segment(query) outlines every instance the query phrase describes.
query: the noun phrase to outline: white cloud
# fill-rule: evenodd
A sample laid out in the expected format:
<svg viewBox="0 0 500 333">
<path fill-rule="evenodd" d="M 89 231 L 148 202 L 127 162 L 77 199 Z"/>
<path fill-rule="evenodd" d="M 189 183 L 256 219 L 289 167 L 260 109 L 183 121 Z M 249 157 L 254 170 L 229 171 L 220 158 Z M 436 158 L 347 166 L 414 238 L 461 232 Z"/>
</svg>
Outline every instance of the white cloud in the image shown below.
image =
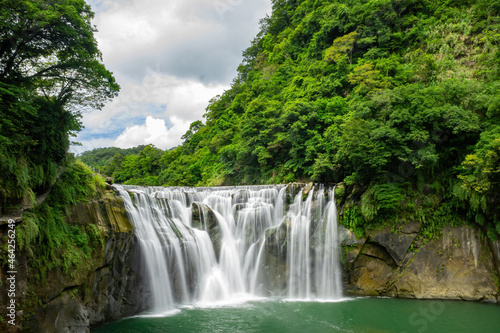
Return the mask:
<svg viewBox="0 0 500 333">
<path fill-rule="evenodd" d="M 163 119 L 148 115 L 144 124 L 128 127 L 115 141 L 116 146 L 123 148 L 152 143 L 159 148 L 166 149 L 177 146 L 182 142 L 181 137 L 189 128 L 189 126 L 194 120 L 201 120 L 210 99 L 230 87 L 220 85 L 208 86 L 197 81 L 186 79 L 181 79 L 168 75 L 151 72 L 145 79 L 143 85 L 131 85 L 128 89 L 127 97 L 122 100 L 131 111 L 135 110 L 136 105 L 151 103 L 155 105 L 165 105 L 164 109 L 158 116 L 167 119 L 170 126 L 168 126 Z"/>
<path fill-rule="evenodd" d="M 236 74 L 236 68 L 242 59 L 241 52 L 248 47 L 258 31 L 258 20 L 270 12 L 271 1 L 264 0 L 88 0 L 96 14 L 93 22 L 98 30 L 96 36 L 106 67 L 112 71 L 121 87 L 120 95 L 101 110 L 85 113 L 82 121 L 85 128 L 76 139 L 84 145 L 72 151 L 79 152 L 99 147 L 118 145 L 122 147 L 152 143 L 161 148 L 170 148 L 179 144 L 180 138 L 188 129 L 191 122 L 201 120 L 209 100 L 229 88 L 230 83 Z"/>
<path fill-rule="evenodd" d="M 129 83 L 123 87 L 119 97 L 109 104 L 101 111 L 96 110 L 83 116 L 83 123 L 87 131 L 79 138 L 87 149 L 92 149 L 101 145 L 126 148 L 144 144 L 152 144 L 165 150 L 181 144 L 181 136 L 189 129 L 189 125 L 194 121 L 201 120 L 210 99 L 219 94 L 230 87 L 222 85 L 207 85 L 195 80 L 177 78 L 170 75 L 149 70 L 148 74 L 141 84 Z M 103 134 L 115 135 L 118 130 L 118 139 L 102 138 Z M 163 122 L 161 127 L 157 121 Z M 80 152 L 84 149 L 74 149 Z"/>
<path fill-rule="evenodd" d="M 99 30 L 97 37 L 100 48 L 103 53 L 105 62 L 115 63 L 125 62 L 138 56 L 143 57 L 148 54 L 154 54 L 164 47 L 171 46 L 177 42 L 208 33 L 217 27 L 212 21 L 204 20 L 193 10 L 200 1 L 192 0 L 188 1 L 140 0 L 123 2 L 113 1 L 107 10 L 97 14 L 94 22 Z"/>
<path fill-rule="evenodd" d="M 158 119 L 151 116 L 148 116 L 144 124 L 140 125 L 135 125 L 127 128 L 114 142 L 117 147 L 125 148 L 148 144 L 154 144 L 157 148 L 165 149 L 181 143 L 180 137 L 184 134 L 185 129 L 189 127 L 189 123 L 175 116 L 170 119 L 173 126 L 169 129 L 163 119 Z"/>
</svg>

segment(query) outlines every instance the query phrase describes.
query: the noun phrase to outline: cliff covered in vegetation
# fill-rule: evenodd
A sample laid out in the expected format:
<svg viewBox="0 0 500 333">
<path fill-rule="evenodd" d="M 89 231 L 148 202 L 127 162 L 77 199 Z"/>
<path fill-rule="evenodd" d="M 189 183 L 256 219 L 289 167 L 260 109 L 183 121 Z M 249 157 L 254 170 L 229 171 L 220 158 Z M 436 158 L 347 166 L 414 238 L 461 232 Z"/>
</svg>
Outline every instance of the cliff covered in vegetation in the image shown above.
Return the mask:
<svg viewBox="0 0 500 333">
<path fill-rule="evenodd" d="M 465 222 L 477 224 L 494 240 L 500 233 L 500 126 L 500 61 L 499 2 L 490 0 L 460 1 L 373 0 L 351 1 L 273 0 L 273 14 L 261 21 L 261 31 L 243 53 L 244 59 L 230 89 L 211 100 L 205 115 L 205 122 L 197 121 L 192 124 L 181 146 L 166 152 L 149 145 L 139 153 L 127 156 L 117 155 L 100 170 L 122 183 L 149 185 L 203 185 L 281 183 L 300 180 L 342 183 L 343 224 L 360 233 L 367 228 L 397 221 L 420 221 L 429 235 L 447 225 L 458 225 Z"/>
<path fill-rule="evenodd" d="M 1 313 L 0 328 L 1 332 L 89 332 L 90 326 L 132 315 L 146 309 L 145 299 L 148 293 L 143 290 L 141 263 L 133 229 L 122 202 L 111 190 L 107 190 L 102 179 L 79 162 L 64 171 L 54 185 L 44 202 L 24 212 L 22 220 L 15 229 L 16 240 L 15 263 L 16 274 L 14 297 L 9 296 L 5 287 L 0 294 Z M 0 256 L 0 277 L 2 281 L 12 276 L 8 252 L 4 250 Z M 15 319 L 11 325 L 6 306 L 15 301 Z M 8 235 L 8 224 L 0 223 L 0 239 L 6 239 Z"/>
<path fill-rule="evenodd" d="M 81 129 L 80 114 L 87 108 L 101 108 L 106 101 L 116 96 L 119 88 L 112 74 L 103 65 L 94 35 L 95 29 L 91 22 L 94 14 L 85 0 L 28 1 L 24 0 L 5 0 L 0 2 L 0 243 L 2 250 L 0 256 L 1 299 L 0 331 L 21 331 L 27 319 L 32 318 L 37 331 L 41 331 L 45 319 L 50 324 L 45 331 L 64 331 L 55 320 L 61 308 L 54 307 L 53 317 L 36 317 L 39 309 L 49 309 L 61 299 L 72 299 L 70 306 L 63 311 L 79 311 L 85 307 L 101 314 L 87 312 L 88 316 L 79 318 L 88 323 L 112 316 L 98 307 L 109 303 L 104 296 L 100 304 L 86 305 L 84 299 L 100 288 L 85 289 L 91 280 L 90 272 L 111 264 L 105 254 L 105 245 L 113 254 L 114 240 L 125 230 L 115 229 L 116 215 L 102 219 L 95 218 L 85 221 L 68 218 L 69 211 L 80 204 L 101 200 L 102 209 L 113 207 L 109 202 L 104 203 L 105 180 L 80 162 L 75 163 L 68 152 L 72 136 Z M 82 298 L 77 303 L 75 294 Z M 128 225 L 129 238 L 133 239 Z"/>
</svg>

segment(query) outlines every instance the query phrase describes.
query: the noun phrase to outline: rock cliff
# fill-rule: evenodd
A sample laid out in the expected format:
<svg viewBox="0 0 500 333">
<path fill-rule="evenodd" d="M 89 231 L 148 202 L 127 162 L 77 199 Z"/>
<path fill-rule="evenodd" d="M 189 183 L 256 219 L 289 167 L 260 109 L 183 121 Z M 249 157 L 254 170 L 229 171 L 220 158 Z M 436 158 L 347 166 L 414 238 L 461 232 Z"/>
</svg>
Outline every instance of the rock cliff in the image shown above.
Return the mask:
<svg viewBox="0 0 500 333">
<path fill-rule="evenodd" d="M 30 267 L 26 253 L 18 253 L 18 283 L 17 304 L 26 305 L 35 300 L 38 304 L 23 307 L 33 309 L 31 314 L 18 311 L 16 326 L 5 326 L 6 331 L 19 332 L 23 327 L 39 333 L 67 332 L 76 333 L 91 332 L 89 327 L 135 314 L 145 309 L 144 297 L 148 292 L 144 285 L 141 273 L 139 249 L 136 245 L 136 239 L 122 202 L 113 192 L 109 191 L 92 201 L 78 204 L 68 210 L 67 220 L 70 225 L 79 225 L 96 224 L 105 236 L 103 244 L 93 250 L 91 258 L 85 260 L 77 267 L 72 268 L 69 274 L 64 274 L 62 270 L 50 270 L 43 282 L 32 286 L 27 296 L 26 285 L 30 275 Z"/>
<path fill-rule="evenodd" d="M 387 296 L 422 299 L 448 299 L 482 301 L 496 303 L 500 301 L 498 280 L 500 255 L 498 242 L 492 242 L 484 236 L 479 229 L 467 226 L 451 228 L 445 228 L 439 238 L 423 243 L 419 236 L 420 226 L 415 223 L 394 228 L 398 231 L 387 229 L 373 231 L 359 240 L 353 233 L 341 226 L 339 228 L 343 250 L 343 260 L 347 293 L 356 295 Z"/>
</svg>

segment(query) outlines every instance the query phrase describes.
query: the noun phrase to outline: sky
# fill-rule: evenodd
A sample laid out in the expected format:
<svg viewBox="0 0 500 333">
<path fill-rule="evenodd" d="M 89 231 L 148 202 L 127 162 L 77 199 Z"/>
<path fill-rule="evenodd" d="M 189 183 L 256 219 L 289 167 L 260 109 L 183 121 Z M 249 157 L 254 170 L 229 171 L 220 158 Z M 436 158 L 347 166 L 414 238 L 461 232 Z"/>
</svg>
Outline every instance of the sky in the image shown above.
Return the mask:
<svg viewBox="0 0 500 333">
<path fill-rule="evenodd" d="M 246 49 L 259 31 L 259 20 L 271 13 L 271 0 L 87 0 L 95 14 L 93 23 L 98 30 L 95 34 L 105 65 L 114 75 L 121 88 L 119 95 L 102 109 L 84 112 L 82 120 L 84 127 L 75 140 L 83 145 L 71 147 L 73 152 L 78 153 L 100 147 L 116 147 L 127 148 L 145 144 L 153 144 L 160 149 L 169 149 L 182 143 L 181 136 L 186 132 L 193 121 L 201 120 L 209 101 L 229 88 L 236 75 L 236 70 L 242 59 L 242 51 Z"/>
</svg>

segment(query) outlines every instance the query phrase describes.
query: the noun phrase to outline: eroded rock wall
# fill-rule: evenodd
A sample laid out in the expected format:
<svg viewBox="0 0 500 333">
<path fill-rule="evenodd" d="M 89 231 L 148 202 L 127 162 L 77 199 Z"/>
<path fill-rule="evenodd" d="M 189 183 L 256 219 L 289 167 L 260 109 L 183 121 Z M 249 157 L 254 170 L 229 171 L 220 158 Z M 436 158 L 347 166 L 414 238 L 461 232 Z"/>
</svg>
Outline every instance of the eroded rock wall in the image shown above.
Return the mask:
<svg viewBox="0 0 500 333">
<path fill-rule="evenodd" d="M 74 225 L 96 224 L 104 236 L 104 243 L 93 251 L 91 257 L 83 261 L 76 267 L 72 267 L 67 275 L 60 269 L 49 271 L 43 282 L 34 284 L 29 278 L 30 272 L 29 263 L 19 269 L 20 285 L 25 285 L 27 280 L 32 284 L 30 294 L 18 293 L 18 304 L 24 304 L 37 300 L 40 304 L 30 313 L 19 312 L 16 327 L 7 327 L 12 333 L 25 329 L 40 333 L 64 332 L 79 333 L 90 332 L 90 327 L 136 314 L 146 309 L 145 298 L 148 292 L 143 281 L 139 248 L 131 225 L 121 199 L 111 191 L 107 191 L 98 198 L 88 203 L 82 203 L 70 208 L 67 218 L 68 223 Z M 17 259 L 21 262 L 28 260 L 25 253 L 19 253 Z"/>
<path fill-rule="evenodd" d="M 340 231 L 343 250 L 343 262 L 345 270 L 346 290 L 349 294 L 379 296 L 391 296 L 422 299 L 449 299 L 482 301 L 496 303 L 500 301 L 498 280 L 500 256 L 498 242 L 491 242 L 476 228 L 467 226 L 452 228 L 445 228 L 439 239 L 423 243 L 419 236 L 420 226 L 415 223 L 402 226 L 394 231 L 387 229 L 370 232 L 367 237 L 359 239 L 351 232 L 341 226 Z"/>
</svg>

